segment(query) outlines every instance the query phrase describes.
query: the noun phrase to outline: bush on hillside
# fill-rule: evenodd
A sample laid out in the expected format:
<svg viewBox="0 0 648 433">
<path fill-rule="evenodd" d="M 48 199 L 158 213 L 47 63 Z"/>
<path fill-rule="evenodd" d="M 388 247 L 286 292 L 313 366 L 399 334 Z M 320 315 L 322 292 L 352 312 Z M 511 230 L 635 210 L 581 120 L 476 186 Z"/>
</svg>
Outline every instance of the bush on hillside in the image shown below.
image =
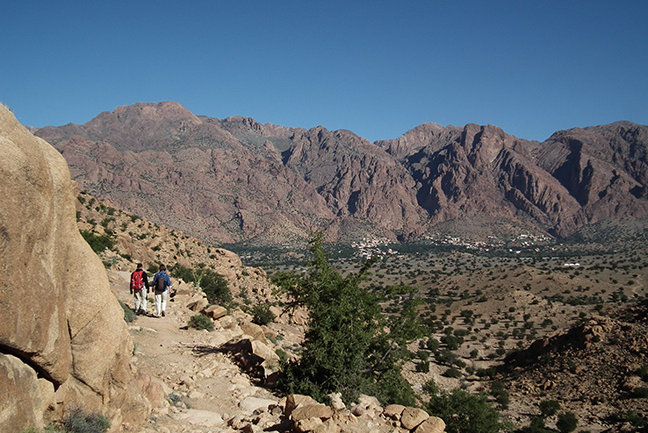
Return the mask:
<svg viewBox="0 0 648 433">
<path fill-rule="evenodd" d="M 200 330 L 205 330 L 212 331 L 214 328 L 214 324 L 212 320 L 207 316 L 203 314 L 198 314 L 191 317 L 189 322 L 189 326 L 195 329 Z"/>
<path fill-rule="evenodd" d="M 328 263 L 327 257 L 322 245 L 322 237 L 319 233 L 310 243 L 312 258 L 307 272 L 302 275 L 281 272 L 274 274 L 272 280 L 293 300 L 289 306 L 305 306 L 309 309 L 310 320 L 301 358 L 284 365 L 284 375 L 281 384 L 286 392 L 310 395 L 322 402 L 329 393 L 340 392 L 345 402 L 351 402 L 361 393 L 375 396 L 383 403 L 398 403 L 411 406 L 415 404 L 415 396 L 410 386 L 400 374 L 401 364 L 410 356 L 405 344 L 415 338 L 422 336 L 422 328 L 417 325 L 415 313 L 416 302 L 412 297 L 412 289 L 400 287 L 395 290 L 385 290 L 382 298 L 361 287 L 359 283 L 375 261 L 367 262 L 358 273 L 352 273 L 344 277 Z M 407 299 L 399 313 L 393 313 L 388 317 L 383 315 L 379 302 L 399 298 Z"/>
<path fill-rule="evenodd" d="M 555 415 L 561 407 L 559 402 L 555 400 L 544 400 L 540 402 L 539 407 L 541 413 L 544 417 L 551 416 Z"/>
<path fill-rule="evenodd" d="M 106 417 L 97 413 L 85 413 L 81 408 L 75 408 L 62 420 L 61 425 L 65 433 L 105 433 L 110 427 L 110 423 Z"/>
<path fill-rule="evenodd" d="M 430 399 L 424 408 L 430 415 L 439 417 L 446 422 L 446 433 L 495 433 L 508 430 L 508 425 L 500 421 L 500 413 L 489 405 L 485 394 L 473 395 L 459 389 L 448 392 L 440 390 L 434 382 L 430 381 L 424 386 L 424 390 L 430 395 Z"/>
<path fill-rule="evenodd" d="M 646 387 L 637 387 L 633 389 L 632 393 L 632 397 L 637 398 L 648 398 L 648 388 Z"/>
<path fill-rule="evenodd" d="M 201 270 L 200 276 L 197 282 L 198 284 L 204 291 L 210 304 L 226 304 L 232 301 L 232 297 L 228 285 L 227 281 L 222 275 L 208 269 Z"/>
<path fill-rule="evenodd" d="M 127 323 L 131 323 L 132 322 L 137 318 L 135 313 L 123 302 L 119 300 L 119 303 L 122 308 L 124 312 L 124 319 Z"/>
<path fill-rule="evenodd" d="M 272 322 L 276 318 L 275 314 L 270 311 L 270 306 L 267 304 L 256 304 L 251 310 L 253 317 L 252 322 L 258 325 L 266 325 Z"/>
<path fill-rule="evenodd" d="M 200 287 L 205 293 L 210 304 L 226 304 L 232 301 L 232 298 L 227 281 L 222 275 L 209 269 L 201 269 L 197 270 L 176 263 L 173 269 L 173 275 L 189 283 L 194 283 Z"/>
<path fill-rule="evenodd" d="M 91 231 L 85 230 L 81 230 L 80 232 L 82 236 L 85 240 L 91 247 L 96 254 L 100 253 L 107 249 L 113 248 L 115 244 L 115 240 L 111 236 L 107 234 L 103 235 L 97 235 Z"/>
<path fill-rule="evenodd" d="M 577 428 L 578 421 L 575 415 L 571 412 L 564 412 L 558 415 L 558 419 L 556 425 L 558 429 L 561 433 L 567 433 L 571 432 Z"/>
</svg>

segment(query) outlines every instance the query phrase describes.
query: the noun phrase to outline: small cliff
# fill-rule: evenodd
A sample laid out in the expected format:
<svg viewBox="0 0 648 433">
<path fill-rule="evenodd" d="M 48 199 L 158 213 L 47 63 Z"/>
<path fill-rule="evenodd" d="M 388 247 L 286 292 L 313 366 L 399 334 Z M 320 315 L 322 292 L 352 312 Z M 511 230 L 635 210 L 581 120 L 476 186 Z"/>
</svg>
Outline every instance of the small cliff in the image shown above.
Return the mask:
<svg viewBox="0 0 648 433">
<path fill-rule="evenodd" d="M 66 162 L 60 154 L 45 141 L 34 136 L 20 124 L 7 108 L 0 105 L 0 217 L 0 345 L 0 432 L 18 432 L 27 427 L 42 427 L 48 420 L 60 418 L 71 408 L 79 406 L 88 411 L 97 411 L 109 416 L 113 427 L 145 420 L 150 410 L 150 405 L 132 383 L 138 383 L 137 374 L 131 363 L 133 345 L 123 318 L 123 312 L 110 289 L 106 272 L 101 262 L 79 234 L 75 217 L 75 193 Z"/>
</svg>

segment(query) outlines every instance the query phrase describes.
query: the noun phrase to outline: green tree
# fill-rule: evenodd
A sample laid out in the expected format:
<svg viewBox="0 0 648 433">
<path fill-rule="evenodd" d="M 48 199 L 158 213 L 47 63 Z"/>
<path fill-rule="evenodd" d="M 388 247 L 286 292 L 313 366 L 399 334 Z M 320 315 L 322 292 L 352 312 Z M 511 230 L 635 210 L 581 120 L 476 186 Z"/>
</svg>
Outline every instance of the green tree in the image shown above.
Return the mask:
<svg viewBox="0 0 648 433">
<path fill-rule="evenodd" d="M 365 263 L 359 272 L 343 276 L 328 263 L 327 256 L 322 246 L 322 237 L 319 233 L 310 242 L 311 259 L 307 272 L 302 275 L 291 273 L 275 273 L 272 280 L 293 300 L 288 306 L 304 306 L 308 308 L 310 318 L 301 359 L 284 365 L 284 376 L 282 383 L 286 391 L 311 395 L 322 402 L 331 392 L 340 392 L 346 402 L 352 401 L 361 393 L 374 395 L 383 403 L 397 403 L 412 406 L 415 402 L 415 396 L 410 386 L 400 375 L 401 364 L 410 356 L 406 344 L 423 333 L 416 319 L 415 310 L 417 303 L 413 296 L 414 290 L 405 286 L 381 290 L 376 288 L 377 294 L 360 287 L 360 283 L 375 260 Z M 393 302 L 399 298 L 404 299 L 399 312 L 384 316 L 379 302 Z"/>
<path fill-rule="evenodd" d="M 495 433 L 507 430 L 508 426 L 500 420 L 500 413 L 489 405 L 485 394 L 473 395 L 459 389 L 448 392 L 440 390 L 432 380 L 424 386 L 425 391 L 429 393 L 430 399 L 425 408 L 430 415 L 437 416 L 444 420 L 446 424 L 446 432 L 451 433 Z"/>
</svg>

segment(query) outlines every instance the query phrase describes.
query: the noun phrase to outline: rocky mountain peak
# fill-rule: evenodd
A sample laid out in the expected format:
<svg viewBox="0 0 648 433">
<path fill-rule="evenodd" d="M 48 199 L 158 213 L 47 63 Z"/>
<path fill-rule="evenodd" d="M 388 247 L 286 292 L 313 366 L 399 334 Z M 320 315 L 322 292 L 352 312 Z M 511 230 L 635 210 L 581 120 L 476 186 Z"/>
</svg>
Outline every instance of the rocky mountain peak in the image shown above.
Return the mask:
<svg viewBox="0 0 648 433">
<path fill-rule="evenodd" d="M 262 124 L 249 117 L 234 116 L 223 120 L 194 115 L 177 103 L 166 102 L 157 104 L 136 104 L 104 113 L 86 124 L 40 129 L 37 134 L 53 143 L 68 159 L 74 175 L 88 191 L 136 212 L 134 204 L 150 208 L 157 198 L 137 195 L 162 189 L 181 202 L 187 198 L 186 209 L 166 213 L 160 222 L 212 240 L 239 241 L 274 232 L 274 227 L 290 231 L 289 238 L 314 230 L 327 231 L 334 240 L 377 233 L 390 239 L 416 237 L 437 224 L 454 219 L 507 219 L 525 225 L 531 222 L 540 230 L 565 236 L 582 225 L 622 216 L 641 218 L 647 214 L 648 140 L 647 127 L 626 122 L 559 132 L 543 143 L 516 138 L 494 125 L 443 126 L 432 123 L 422 124 L 396 139 L 370 142 L 348 130 L 329 131 L 321 125 L 308 129 Z M 168 166 L 163 175 L 149 163 L 154 159 Z M 134 159 L 142 159 L 140 172 L 130 171 Z M 102 160 L 110 154 L 110 163 Z M 101 148 L 106 155 L 96 155 Z"/>
</svg>

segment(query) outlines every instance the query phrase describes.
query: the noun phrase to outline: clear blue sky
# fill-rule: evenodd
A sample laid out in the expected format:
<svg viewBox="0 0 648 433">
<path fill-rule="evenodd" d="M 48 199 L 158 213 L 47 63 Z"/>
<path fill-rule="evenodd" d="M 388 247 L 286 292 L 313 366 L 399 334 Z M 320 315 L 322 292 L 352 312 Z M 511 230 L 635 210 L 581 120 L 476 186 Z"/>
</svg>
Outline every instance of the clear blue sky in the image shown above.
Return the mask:
<svg viewBox="0 0 648 433">
<path fill-rule="evenodd" d="M 101 112 L 137 102 L 177 101 L 195 113 L 221 118 L 234 115 L 250 116 L 261 122 L 308 128 L 318 125 L 331 129 L 348 129 L 370 140 L 394 138 L 425 121 L 443 124 L 492 123 L 521 138 L 544 140 L 555 130 L 627 120 L 648 124 L 648 1 L 445 0 L 441 1 L 179 1 L 4 1 L 0 15 L 0 100 L 11 108 L 23 124 L 38 126 L 84 123 Z"/>
</svg>

